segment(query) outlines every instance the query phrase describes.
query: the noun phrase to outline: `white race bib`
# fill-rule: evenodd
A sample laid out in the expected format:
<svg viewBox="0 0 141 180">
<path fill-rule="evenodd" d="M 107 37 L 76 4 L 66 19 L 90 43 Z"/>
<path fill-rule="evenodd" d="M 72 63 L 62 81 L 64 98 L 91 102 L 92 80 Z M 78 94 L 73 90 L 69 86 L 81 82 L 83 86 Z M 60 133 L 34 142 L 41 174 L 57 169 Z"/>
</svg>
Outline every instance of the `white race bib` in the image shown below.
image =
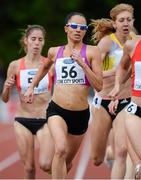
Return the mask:
<svg viewBox="0 0 141 180">
<path fill-rule="evenodd" d="M 99 109 L 100 108 L 102 99 L 101 96 L 100 96 L 97 94 L 96 93 L 93 99 L 92 103 L 94 106 L 94 107 Z"/>
<path fill-rule="evenodd" d="M 141 62 L 135 62 L 135 67 L 134 65 L 135 71 L 135 75 L 134 86 L 134 90 L 138 90 L 141 91 Z"/>
<path fill-rule="evenodd" d="M 129 104 L 129 106 L 128 104 L 125 110 L 127 112 L 132 114 L 136 114 L 135 113 L 137 110 L 137 105 L 133 102 L 131 101 Z"/>
<path fill-rule="evenodd" d="M 65 57 L 67 58 L 58 58 L 56 62 L 55 69 L 56 67 L 56 83 L 61 84 L 85 84 L 85 74 L 83 70 L 80 65 L 77 64 L 77 62 L 69 57 Z"/>
<path fill-rule="evenodd" d="M 29 86 L 32 82 L 33 79 L 37 73 L 38 69 L 26 69 L 24 70 L 20 70 L 20 81 L 21 93 L 24 94 L 27 90 Z M 46 75 L 39 83 L 37 87 L 34 88 L 34 94 L 38 94 L 43 93 L 48 91 L 48 86 L 49 82 L 48 75 Z"/>
</svg>

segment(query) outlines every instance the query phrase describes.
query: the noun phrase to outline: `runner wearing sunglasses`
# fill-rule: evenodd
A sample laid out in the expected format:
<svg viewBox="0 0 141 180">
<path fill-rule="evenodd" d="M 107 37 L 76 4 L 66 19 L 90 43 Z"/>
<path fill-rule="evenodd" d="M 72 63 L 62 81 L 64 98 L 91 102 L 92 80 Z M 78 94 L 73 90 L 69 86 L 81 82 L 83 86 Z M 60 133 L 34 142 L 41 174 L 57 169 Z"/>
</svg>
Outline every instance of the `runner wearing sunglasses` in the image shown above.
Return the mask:
<svg viewBox="0 0 141 180">
<path fill-rule="evenodd" d="M 84 24 L 79 24 L 73 23 L 69 23 L 65 25 L 68 26 L 72 28 L 73 29 L 81 28 L 79 29 L 83 31 L 84 31 L 88 29 L 88 26 Z"/>
<path fill-rule="evenodd" d="M 48 54 L 48 61 L 42 67 L 39 71 L 25 95 L 26 102 L 33 102 L 33 90 L 48 71 L 52 64 L 54 63 L 55 70 L 54 89 L 52 100 L 49 104 L 49 106 L 47 109 L 47 119 L 49 128 L 54 140 L 55 146 L 55 152 L 52 164 L 52 179 L 64 179 L 67 177 L 67 173 L 68 169 L 70 169 L 72 161 L 78 150 L 80 146 L 86 131 L 87 131 L 89 119 L 90 116 L 88 98 L 90 85 L 99 92 L 102 88 L 102 79 L 101 58 L 99 50 L 97 47 L 84 44 L 83 39 L 86 33 L 86 19 L 84 15 L 80 13 L 75 12 L 68 15 L 65 22 L 65 27 L 64 27 L 68 42 L 64 45 L 57 47 L 53 47 L 49 49 Z"/>
</svg>

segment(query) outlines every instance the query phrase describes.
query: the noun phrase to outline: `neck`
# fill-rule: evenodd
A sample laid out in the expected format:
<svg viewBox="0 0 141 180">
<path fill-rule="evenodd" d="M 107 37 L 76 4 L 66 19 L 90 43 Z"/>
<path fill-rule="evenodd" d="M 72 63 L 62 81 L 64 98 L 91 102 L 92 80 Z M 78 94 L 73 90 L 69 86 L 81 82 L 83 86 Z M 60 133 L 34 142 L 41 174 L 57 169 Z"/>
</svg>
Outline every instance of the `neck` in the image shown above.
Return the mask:
<svg viewBox="0 0 141 180">
<path fill-rule="evenodd" d="M 74 42 L 68 41 L 68 42 L 67 46 L 71 49 L 69 50 L 75 49 L 79 49 L 77 50 L 81 49 L 81 48 L 83 44 L 82 42 Z"/>
<path fill-rule="evenodd" d="M 117 32 L 115 34 L 117 38 L 121 44 L 122 45 L 124 45 L 129 35 L 122 35 Z"/>
<path fill-rule="evenodd" d="M 41 56 L 40 54 L 35 54 L 37 55 L 31 54 L 27 54 L 25 57 L 25 59 L 31 62 L 33 61 L 36 62 L 34 61 L 39 61 L 39 60 Z"/>
</svg>

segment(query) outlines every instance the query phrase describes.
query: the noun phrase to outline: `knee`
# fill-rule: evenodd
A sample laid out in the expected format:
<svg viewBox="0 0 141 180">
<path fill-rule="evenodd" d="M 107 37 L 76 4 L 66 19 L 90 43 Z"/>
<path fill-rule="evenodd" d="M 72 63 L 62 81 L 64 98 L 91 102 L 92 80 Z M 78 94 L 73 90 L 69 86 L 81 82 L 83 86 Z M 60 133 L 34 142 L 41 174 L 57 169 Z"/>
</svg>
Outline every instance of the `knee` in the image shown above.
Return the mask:
<svg viewBox="0 0 141 180">
<path fill-rule="evenodd" d="M 55 152 L 55 156 L 57 156 L 59 158 L 66 158 L 67 152 L 67 146 L 64 144 L 60 144 L 56 146 Z"/>
<path fill-rule="evenodd" d="M 127 154 L 127 148 L 125 146 L 121 146 L 121 147 L 116 149 L 115 152 L 115 160 L 117 158 L 123 160 L 126 158 Z"/>
<path fill-rule="evenodd" d="M 102 164 L 103 163 L 103 159 L 97 158 L 93 158 L 93 164 L 96 166 L 98 166 Z"/>
<path fill-rule="evenodd" d="M 72 162 L 70 163 L 65 164 L 67 165 L 67 172 L 69 172 L 73 165 Z"/>
<path fill-rule="evenodd" d="M 39 161 L 40 169 L 41 169 L 46 172 L 50 172 L 51 170 L 51 166 L 52 162 L 48 160 L 40 162 Z"/>
<path fill-rule="evenodd" d="M 98 166 L 103 163 L 104 159 L 105 158 L 101 158 L 97 156 L 94 156 L 90 159 L 92 159 L 94 165 L 97 166 Z"/>
<path fill-rule="evenodd" d="M 24 169 L 26 173 L 26 174 L 31 175 L 35 174 L 35 167 L 33 166 L 27 166 L 25 165 Z"/>
</svg>

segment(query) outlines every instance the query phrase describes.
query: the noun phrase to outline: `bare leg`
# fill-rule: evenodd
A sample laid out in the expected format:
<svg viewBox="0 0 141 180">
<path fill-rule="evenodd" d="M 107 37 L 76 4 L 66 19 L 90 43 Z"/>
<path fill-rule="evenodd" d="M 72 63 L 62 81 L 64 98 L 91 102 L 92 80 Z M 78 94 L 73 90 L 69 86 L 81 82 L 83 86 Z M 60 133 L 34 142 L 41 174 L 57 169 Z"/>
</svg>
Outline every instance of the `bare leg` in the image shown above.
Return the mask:
<svg viewBox="0 0 141 180">
<path fill-rule="evenodd" d="M 111 178 L 114 179 L 123 179 L 126 171 L 126 164 L 127 148 L 126 140 L 125 125 L 124 121 L 125 117 L 125 112 L 123 111 L 121 111 L 117 116 L 115 120 L 114 121 L 113 126 L 114 132 L 115 152 L 115 157 L 113 166 L 111 174 Z"/>
<path fill-rule="evenodd" d="M 100 107 L 100 109 L 98 109 L 92 106 L 92 114 L 91 131 L 91 138 L 90 136 L 91 142 L 91 157 L 93 161 L 94 165 L 98 166 L 99 165 L 104 161 L 105 154 L 107 142 L 108 137 L 110 130 L 112 126 L 112 123 L 111 118 L 107 112 L 103 107 Z"/>
<path fill-rule="evenodd" d="M 22 125 L 19 123 L 15 121 L 14 123 L 14 127 L 16 138 L 17 144 L 19 151 L 20 156 L 23 163 L 24 169 L 24 178 L 27 179 L 35 179 L 35 173 L 34 156 L 34 137 L 31 132 Z"/>
<path fill-rule="evenodd" d="M 40 168 L 45 171 L 49 173 L 51 173 L 51 167 L 54 154 L 54 147 L 55 149 L 53 139 L 49 131 L 47 124 L 45 124 L 43 128 L 37 132 L 37 139 L 39 143 L 39 160 Z"/>
<path fill-rule="evenodd" d="M 128 138 L 127 139 L 128 150 L 132 164 L 132 165 L 133 166 L 126 171 L 130 173 L 131 171 L 132 173 L 132 177 L 135 177 L 135 179 L 140 179 L 141 167 L 141 161 L 135 152 Z M 126 176 L 127 178 L 129 177 L 127 176 Z"/>
</svg>

